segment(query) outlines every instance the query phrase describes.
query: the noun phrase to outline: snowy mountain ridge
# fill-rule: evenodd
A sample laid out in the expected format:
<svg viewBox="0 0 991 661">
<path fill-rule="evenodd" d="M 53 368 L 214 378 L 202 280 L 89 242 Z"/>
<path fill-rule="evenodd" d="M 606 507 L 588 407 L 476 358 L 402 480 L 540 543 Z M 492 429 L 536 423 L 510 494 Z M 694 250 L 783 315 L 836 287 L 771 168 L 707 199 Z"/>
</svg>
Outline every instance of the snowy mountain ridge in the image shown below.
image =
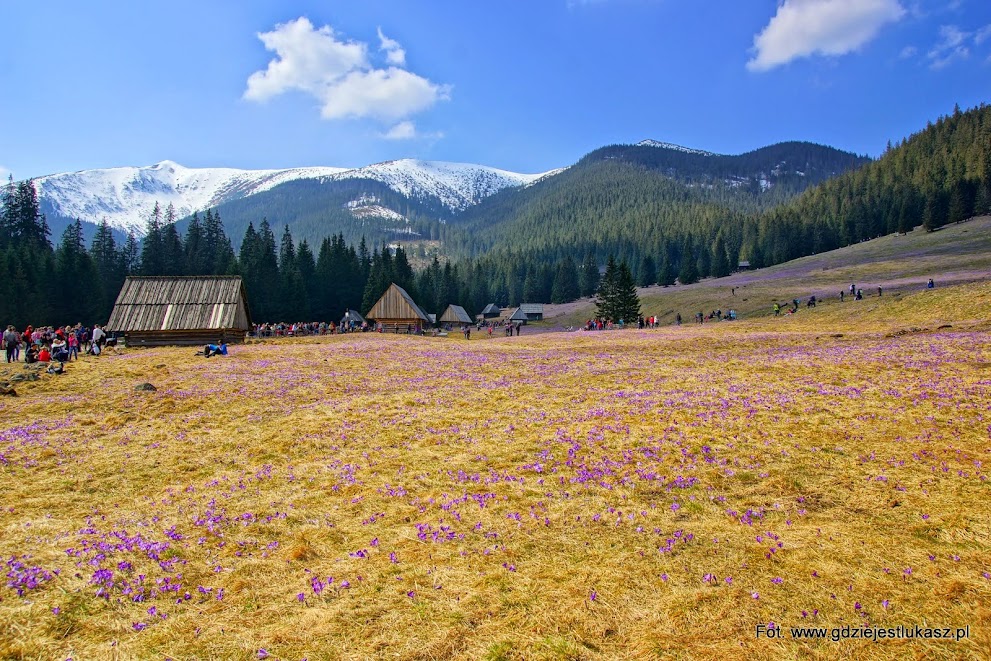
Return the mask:
<svg viewBox="0 0 991 661">
<path fill-rule="evenodd" d="M 97 169 L 43 176 L 34 180 L 40 201 L 59 216 L 97 223 L 105 218 L 111 227 L 126 231 L 133 230 L 140 236 L 156 202 L 164 209 L 172 203 L 177 219 L 228 202 L 266 191 L 287 182 L 310 179 L 325 183 L 347 179 L 368 179 L 378 181 L 410 199 L 436 199 L 453 211 L 460 211 L 507 187 L 526 186 L 550 173 L 522 174 L 479 165 L 404 159 L 355 168 L 315 167 L 263 170 L 244 170 L 229 168 L 188 168 L 168 160 L 150 166 Z"/>
<path fill-rule="evenodd" d="M 695 154 L 705 156 L 718 156 L 715 153 L 682 146 L 671 143 L 658 141 L 650 139 L 646 139 L 636 143 L 637 147 L 651 147 L 667 149 L 678 151 L 690 154 Z"/>
</svg>

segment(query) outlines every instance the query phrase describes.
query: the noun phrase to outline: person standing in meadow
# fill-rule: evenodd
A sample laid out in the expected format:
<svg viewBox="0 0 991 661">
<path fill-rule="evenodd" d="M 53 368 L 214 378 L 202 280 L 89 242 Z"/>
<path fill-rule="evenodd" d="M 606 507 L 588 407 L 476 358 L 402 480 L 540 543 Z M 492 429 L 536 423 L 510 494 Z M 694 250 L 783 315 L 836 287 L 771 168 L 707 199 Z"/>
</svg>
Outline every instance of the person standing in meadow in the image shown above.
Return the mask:
<svg viewBox="0 0 991 661">
<path fill-rule="evenodd" d="M 17 362 L 16 352 L 19 348 L 20 338 L 12 325 L 9 324 L 2 337 L 6 353 L 6 363 Z"/>
</svg>

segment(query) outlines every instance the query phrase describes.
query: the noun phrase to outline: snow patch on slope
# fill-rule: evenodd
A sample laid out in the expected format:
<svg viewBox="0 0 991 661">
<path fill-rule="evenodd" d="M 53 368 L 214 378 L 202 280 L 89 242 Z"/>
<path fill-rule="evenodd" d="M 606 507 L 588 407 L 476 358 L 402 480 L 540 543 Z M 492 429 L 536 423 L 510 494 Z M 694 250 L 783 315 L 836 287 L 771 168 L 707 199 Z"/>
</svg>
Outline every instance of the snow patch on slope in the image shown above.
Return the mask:
<svg viewBox="0 0 991 661">
<path fill-rule="evenodd" d="M 647 139 L 639 142 L 634 146 L 643 147 L 651 147 L 667 149 L 692 154 L 707 156 L 717 156 L 717 154 L 710 152 L 686 147 L 670 143 Z"/>
</svg>

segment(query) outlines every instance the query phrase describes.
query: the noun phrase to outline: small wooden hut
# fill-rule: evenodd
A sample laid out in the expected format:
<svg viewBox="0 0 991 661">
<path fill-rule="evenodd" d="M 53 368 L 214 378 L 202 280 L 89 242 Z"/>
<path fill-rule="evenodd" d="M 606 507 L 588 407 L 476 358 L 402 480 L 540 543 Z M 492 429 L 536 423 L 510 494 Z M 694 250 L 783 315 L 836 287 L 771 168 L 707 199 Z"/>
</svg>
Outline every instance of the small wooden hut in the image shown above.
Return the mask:
<svg viewBox="0 0 991 661">
<path fill-rule="evenodd" d="M 482 310 L 481 317 L 484 319 L 499 318 L 501 315 L 501 310 L 495 303 L 490 303 Z"/>
<path fill-rule="evenodd" d="M 252 326 L 244 285 L 240 276 L 152 276 L 146 277 L 128 276 L 121 289 L 106 327 L 107 332 L 123 334 L 127 346 L 199 345 L 223 340 L 229 343 L 242 342 Z"/>
<path fill-rule="evenodd" d="M 519 309 L 526 315 L 528 321 L 539 321 L 543 319 L 543 304 L 536 304 L 522 303 Z"/>
<path fill-rule="evenodd" d="M 462 325 L 466 324 L 470 325 L 474 323 L 471 318 L 463 307 L 461 306 L 450 304 L 440 318 L 440 323 L 449 323 Z"/>
<path fill-rule="evenodd" d="M 522 307 L 518 307 L 510 316 L 508 320 L 512 323 L 515 324 L 519 323 L 523 325 L 526 325 L 528 318 L 527 314 L 523 311 Z"/>
<path fill-rule="evenodd" d="M 347 309 L 340 321 L 340 325 L 347 327 L 352 325 L 355 327 L 360 327 L 365 321 L 364 317 L 357 311 L 352 309 Z"/>
<path fill-rule="evenodd" d="M 421 331 L 430 321 L 428 315 L 415 303 L 410 295 L 402 288 L 393 282 L 382 296 L 372 307 L 365 316 L 382 325 L 383 332 L 393 332 L 398 333 Z"/>
</svg>

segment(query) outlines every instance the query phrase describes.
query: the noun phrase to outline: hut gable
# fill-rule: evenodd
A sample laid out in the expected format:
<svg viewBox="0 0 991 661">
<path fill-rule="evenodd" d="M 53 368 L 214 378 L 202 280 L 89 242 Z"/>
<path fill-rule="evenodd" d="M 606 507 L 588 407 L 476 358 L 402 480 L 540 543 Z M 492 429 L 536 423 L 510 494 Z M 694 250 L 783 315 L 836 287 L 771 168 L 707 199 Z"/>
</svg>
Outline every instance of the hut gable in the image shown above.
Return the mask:
<svg viewBox="0 0 991 661">
<path fill-rule="evenodd" d="M 394 283 L 392 283 L 380 299 L 376 302 L 365 316 L 385 325 L 400 324 L 423 324 L 429 322 L 429 317 L 413 300 L 405 290 Z"/>
<path fill-rule="evenodd" d="M 125 281 L 116 301 L 107 326 L 108 331 L 123 333 L 131 345 L 156 346 L 174 344 L 197 344 L 222 338 L 231 341 L 238 341 L 253 327 L 242 280 L 239 276 L 158 276 L 146 277 L 128 276 Z"/>
<path fill-rule="evenodd" d="M 523 312 L 522 308 L 517 308 L 512 314 L 509 318 L 509 321 L 514 322 L 519 322 L 525 324 L 528 320 L 527 314 Z"/>
<path fill-rule="evenodd" d="M 471 318 L 463 307 L 461 306 L 450 304 L 439 320 L 443 323 L 472 324 L 473 322 Z"/>
<path fill-rule="evenodd" d="M 357 311 L 353 309 L 347 309 L 340 321 L 341 324 L 350 323 L 352 322 L 358 325 L 360 325 L 365 322 L 365 318 Z"/>
<path fill-rule="evenodd" d="M 481 314 L 484 318 L 493 318 L 501 316 L 501 310 L 495 303 L 489 303 L 483 310 Z"/>
</svg>

